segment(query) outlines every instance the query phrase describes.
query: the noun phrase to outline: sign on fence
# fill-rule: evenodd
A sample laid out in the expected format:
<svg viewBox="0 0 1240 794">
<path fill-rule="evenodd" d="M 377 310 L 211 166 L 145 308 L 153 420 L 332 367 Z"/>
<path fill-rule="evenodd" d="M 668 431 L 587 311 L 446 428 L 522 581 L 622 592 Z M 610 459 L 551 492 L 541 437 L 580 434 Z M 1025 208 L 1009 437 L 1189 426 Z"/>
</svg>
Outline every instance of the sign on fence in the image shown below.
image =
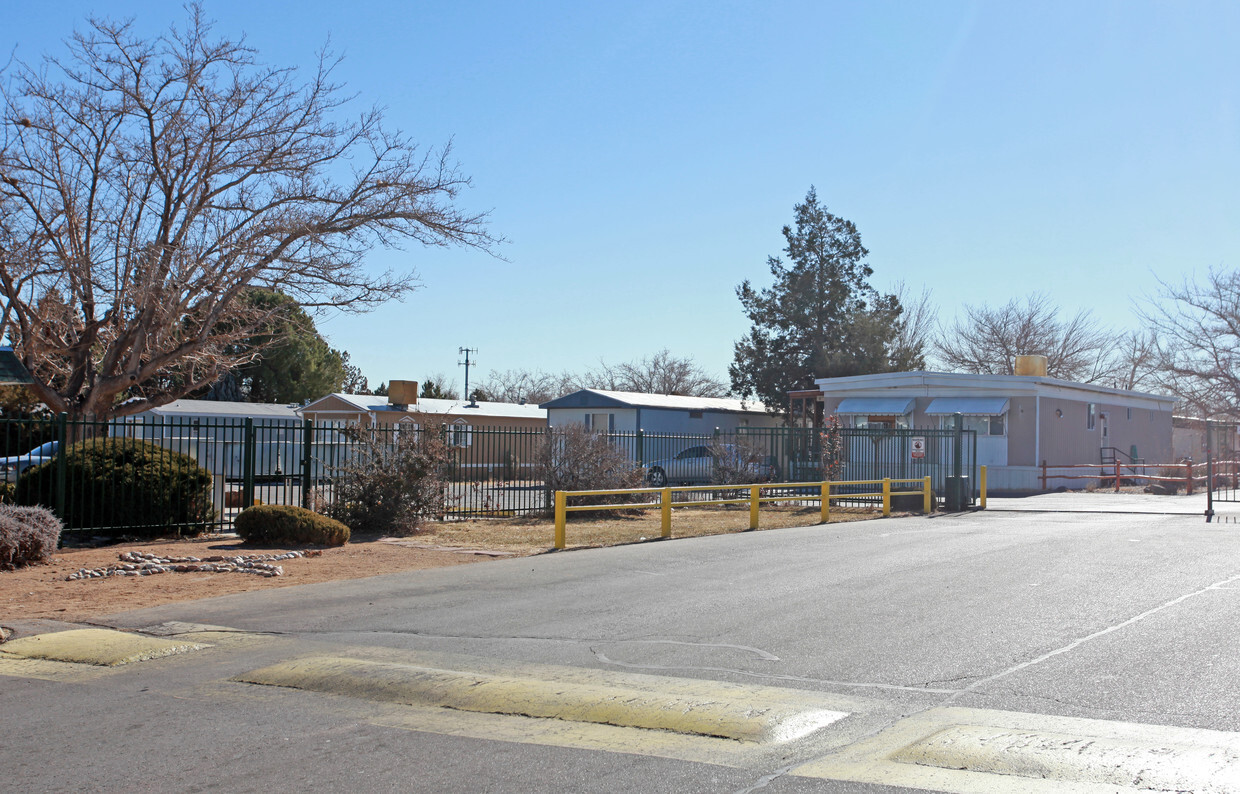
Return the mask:
<svg viewBox="0 0 1240 794">
<path fill-rule="evenodd" d="M 926 444 L 925 437 L 912 437 L 911 442 L 911 457 L 914 459 L 921 459 L 925 457 Z"/>
</svg>

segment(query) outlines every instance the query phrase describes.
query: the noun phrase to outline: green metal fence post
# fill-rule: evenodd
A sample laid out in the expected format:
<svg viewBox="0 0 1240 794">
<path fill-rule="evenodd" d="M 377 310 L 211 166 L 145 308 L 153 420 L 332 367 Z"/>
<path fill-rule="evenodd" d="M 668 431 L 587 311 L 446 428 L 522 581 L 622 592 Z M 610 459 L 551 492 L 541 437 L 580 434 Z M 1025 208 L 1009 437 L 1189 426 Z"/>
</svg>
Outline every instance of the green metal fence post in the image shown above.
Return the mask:
<svg viewBox="0 0 1240 794">
<path fill-rule="evenodd" d="M 242 509 L 248 508 L 254 505 L 254 479 L 255 457 L 255 432 L 252 418 L 245 417 L 242 455 L 243 475 Z"/>
<path fill-rule="evenodd" d="M 302 508 L 310 509 L 312 502 L 312 462 L 313 450 L 312 445 L 314 430 L 314 422 L 308 418 L 303 420 L 302 471 Z"/>
<path fill-rule="evenodd" d="M 67 435 L 67 413 L 62 412 L 57 415 L 56 436 L 58 443 L 58 453 L 56 457 L 56 475 L 55 512 L 62 520 L 66 520 L 66 493 L 68 440 Z"/>
</svg>

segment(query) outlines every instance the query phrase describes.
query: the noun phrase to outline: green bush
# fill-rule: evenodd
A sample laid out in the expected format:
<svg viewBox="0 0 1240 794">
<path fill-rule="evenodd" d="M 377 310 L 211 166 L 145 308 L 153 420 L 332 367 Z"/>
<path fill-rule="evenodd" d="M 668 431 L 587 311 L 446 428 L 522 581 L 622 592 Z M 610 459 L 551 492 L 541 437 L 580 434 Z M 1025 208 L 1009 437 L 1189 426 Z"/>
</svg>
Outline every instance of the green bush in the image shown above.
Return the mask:
<svg viewBox="0 0 1240 794">
<path fill-rule="evenodd" d="M 349 541 L 350 528 L 336 520 L 297 506 L 259 505 L 245 509 L 234 520 L 234 529 L 244 541 L 256 543 L 293 543 L 332 546 L 340 546 Z"/>
<path fill-rule="evenodd" d="M 163 536 L 172 532 L 196 534 L 208 528 L 215 517 L 211 499 L 212 475 L 190 456 L 174 452 L 148 442 L 114 437 L 98 437 L 70 445 L 64 454 L 66 495 L 64 515 L 60 516 L 66 529 L 92 529 L 107 535 Z M 17 504 L 55 506 L 58 461 L 54 460 L 29 469 L 18 479 L 15 496 Z"/>
</svg>

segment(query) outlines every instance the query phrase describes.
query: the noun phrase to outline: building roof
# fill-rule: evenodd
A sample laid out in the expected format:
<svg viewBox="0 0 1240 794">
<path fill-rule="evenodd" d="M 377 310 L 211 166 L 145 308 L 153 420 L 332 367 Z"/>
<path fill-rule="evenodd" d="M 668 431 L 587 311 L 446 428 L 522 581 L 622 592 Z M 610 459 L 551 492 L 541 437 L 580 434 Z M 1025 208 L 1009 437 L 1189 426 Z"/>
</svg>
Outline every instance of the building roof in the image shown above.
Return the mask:
<svg viewBox="0 0 1240 794">
<path fill-rule="evenodd" d="M 299 413 L 309 412 L 315 413 L 319 403 L 329 398 L 334 398 L 354 406 L 360 412 L 374 412 L 395 411 L 403 413 L 419 413 L 468 417 L 513 418 L 546 420 L 547 413 L 539 405 L 478 401 L 473 404 L 463 400 L 420 398 L 414 403 L 402 408 L 387 402 L 384 396 L 334 393 L 298 409 Z"/>
<path fill-rule="evenodd" d="M 1171 410 L 1176 401 L 1174 397 L 1109 387 L 1096 384 L 1084 384 L 1044 376 L 1002 375 L 913 371 L 832 378 L 816 379 L 815 383 L 824 396 L 871 397 L 976 397 L 1051 396 L 1084 401 L 1152 408 L 1165 411 Z"/>
<path fill-rule="evenodd" d="M 181 399 L 140 413 L 139 415 L 170 416 L 200 416 L 209 417 L 300 420 L 296 405 L 204 400 Z"/>
<path fill-rule="evenodd" d="M 10 347 L 0 347 L 0 385 L 30 385 L 34 380 Z"/>
<path fill-rule="evenodd" d="M 543 408 L 625 407 L 754 414 L 766 414 L 766 408 L 762 403 L 732 398 L 718 398 L 652 394 L 637 392 L 614 391 L 595 389 L 583 389 L 541 404 Z"/>
</svg>

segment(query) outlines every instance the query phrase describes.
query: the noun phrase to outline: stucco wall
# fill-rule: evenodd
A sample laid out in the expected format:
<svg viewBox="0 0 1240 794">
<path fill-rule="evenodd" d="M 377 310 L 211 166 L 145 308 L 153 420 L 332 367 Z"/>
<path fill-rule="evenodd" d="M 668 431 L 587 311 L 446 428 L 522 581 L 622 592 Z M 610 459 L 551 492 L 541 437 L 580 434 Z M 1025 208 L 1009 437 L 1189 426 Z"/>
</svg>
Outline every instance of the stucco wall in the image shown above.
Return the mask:
<svg viewBox="0 0 1240 794">
<path fill-rule="evenodd" d="M 1115 447 L 1126 455 L 1135 444 L 1138 456 L 1153 464 L 1172 460 L 1171 412 L 1131 407 L 1131 419 L 1128 408 L 1097 402 L 1097 418 L 1092 429 L 1088 428 L 1088 403 L 1049 397 L 1043 397 L 1041 406 L 1043 431 L 1041 457 L 1050 465 L 1100 462 L 1102 446 Z M 1107 414 L 1108 437 L 1104 444 L 1102 413 Z"/>
</svg>

